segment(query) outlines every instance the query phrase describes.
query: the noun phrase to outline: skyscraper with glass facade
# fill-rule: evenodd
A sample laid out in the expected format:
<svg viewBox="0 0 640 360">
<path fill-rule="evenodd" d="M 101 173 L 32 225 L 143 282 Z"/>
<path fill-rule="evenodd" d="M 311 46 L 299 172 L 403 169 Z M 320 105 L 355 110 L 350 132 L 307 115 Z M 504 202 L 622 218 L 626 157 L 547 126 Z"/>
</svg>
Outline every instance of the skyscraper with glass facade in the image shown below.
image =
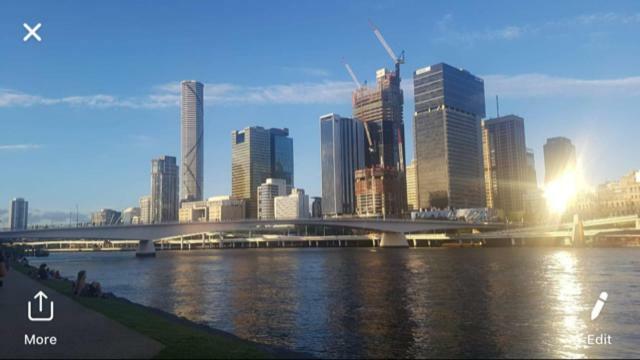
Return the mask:
<svg viewBox="0 0 640 360">
<path fill-rule="evenodd" d="M 325 115 L 320 118 L 321 136 L 322 191 L 322 198 L 323 214 L 330 216 L 345 214 L 353 214 L 355 210 L 355 184 L 354 175 L 355 171 L 364 167 L 364 159 L 365 139 L 363 123 L 358 120 L 342 117 L 334 113 Z"/>
<path fill-rule="evenodd" d="M 27 229 L 28 223 L 28 202 L 22 198 L 15 198 L 11 201 L 11 205 L 9 210 L 9 214 L 10 230 L 22 230 Z"/>
<path fill-rule="evenodd" d="M 274 173 L 279 174 L 286 181 L 287 185 L 293 186 L 293 146 L 292 139 L 288 137 L 288 129 L 266 129 L 262 127 L 249 127 L 242 130 L 232 132 L 232 196 L 246 200 L 246 217 L 252 219 L 257 218 L 257 188 L 268 178 L 275 178 Z"/>
<path fill-rule="evenodd" d="M 178 167 L 176 163 L 176 158 L 172 156 L 164 156 L 152 160 L 151 189 L 151 222 L 156 223 L 170 222 L 178 220 L 179 199 Z"/>
<path fill-rule="evenodd" d="M 280 179 L 284 179 L 289 186 L 294 186 L 293 155 L 293 141 L 291 137 L 289 137 L 289 129 L 279 129 L 273 128 L 269 129 L 270 135 L 271 157 L 271 177 Z"/>
<path fill-rule="evenodd" d="M 203 136 L 204 132 L 203 125 L 203 84 L 193 80 L 181 82 L 181 165 L 182 169 L 181 180 L 181 200 L 186 201 L 198 201 L 203 199 Z"/>
<path fill-rule="evenodd" d="M 485 115 L 484 84 L 483 80 L 462 69 L 455 68 L 443 63 L 434 65 L 414 71 L 414 94 L 415 98 L 414 131 L 418 200 L 420 208 L 436 207 L 441 208 L 451 207 L 460 208 L 484 207 L 485 203 L 482 155 L 481 120 Z"/>
<path fill-rule="evenodd" d="M 562 176 L 567 172 L 575 171 L 576 167 L 576 150 L 570 139 L 563 137 L 554 137 L 552 138 L 548 138 L 543 148 L 545 165 L 545 183 L 556 180 Z"/>
<path fill-rule="evenodd" d="M 508 215 L 514 212 L 524 211 L 523 198 L 528 186 L 529 186 L 527 156 L 524 123 L 524 119 L 514 115 L 509 115 L 482 121 L 483 150 L 486 196 L 487 207 L 503 210 Z"/>
</svg>

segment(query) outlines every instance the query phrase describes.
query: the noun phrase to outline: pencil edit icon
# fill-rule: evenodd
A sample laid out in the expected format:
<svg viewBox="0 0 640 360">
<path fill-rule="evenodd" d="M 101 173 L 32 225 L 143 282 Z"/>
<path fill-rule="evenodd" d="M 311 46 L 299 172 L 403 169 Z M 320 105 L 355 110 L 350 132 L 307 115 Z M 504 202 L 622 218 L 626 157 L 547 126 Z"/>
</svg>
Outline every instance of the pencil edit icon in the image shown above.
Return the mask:
<svg viewBox="0 0 640 360">
<path fill-rule="evenodd" d="M 608 293 L 606 292 L 601 292 L 598 299 L 595 304 L 591 312 L 591 319 L 592 321 L 596 319 L 599 315 L 604 307 L 605 304 L 608 298 Z"/>
</svg>

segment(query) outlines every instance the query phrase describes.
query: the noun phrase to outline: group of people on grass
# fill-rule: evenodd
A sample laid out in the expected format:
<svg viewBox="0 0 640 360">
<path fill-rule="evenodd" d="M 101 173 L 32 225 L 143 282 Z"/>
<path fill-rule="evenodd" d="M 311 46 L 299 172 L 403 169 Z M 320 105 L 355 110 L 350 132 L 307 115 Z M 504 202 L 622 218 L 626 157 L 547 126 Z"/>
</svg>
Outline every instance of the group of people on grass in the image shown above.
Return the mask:
<svg viewBox="0 0 640 360">
<path fill-rule="evenodd" d="M 92 297 L 104 297 L 100 282 L 88 282 L 86 276 L 86 271 L 83 270 L 78 272 L 76 280 L 71 282 L 73 294 L 77 296 Z M 0 249 L 0 287 L 2 287 L 4 278 L 8 275 L 11 263 L 14 260 L 26 266 L 29 266 L 27 259 L 22 256 L 16 257 L 16 254 Z M 28 275 L 39 280 L 46 280 L 50 279 L 59 280 L 64 280 L 59 271 L 48 268 L 46 263 L 42 263 L 37 269 L 29 267 Z"/>
</svg>

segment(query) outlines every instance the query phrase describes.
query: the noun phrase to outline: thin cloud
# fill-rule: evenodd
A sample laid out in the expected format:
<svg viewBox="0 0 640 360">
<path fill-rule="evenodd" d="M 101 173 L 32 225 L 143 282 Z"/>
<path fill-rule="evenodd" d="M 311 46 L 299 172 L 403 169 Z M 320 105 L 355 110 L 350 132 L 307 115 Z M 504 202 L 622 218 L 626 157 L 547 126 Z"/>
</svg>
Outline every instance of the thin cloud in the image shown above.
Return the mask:
<svg viewBox="0 0 640 360">
<path fill-rule="evenodd" d="M 325 80 L 320 82 L 311 82 L 257 86 L 249 86 L 226 83 L 211 83 L 205 85 L 205 105 L 277 104 L 323 104 L 344 103 L 349 101 L 353 86 L 350 82 Z M 152 93 L 141 97 L 123 97 L 102 94 L 96 95 L 82 95 L 54 98 L 28 94 L 8 89 L 0 89 L 0 107 L 19 107 L 65 105 L 78 107 L 107 108 L 156 109 L 180 106 L 180 86 L 179 81 L 155 86 Z"/>
<path fill-rule="evenodd" d="M 535 97 L 591 97 L 604 96 L 635 97 L 640 95 L 640 76 L 609 79 L 585 79 L 558 77 L 542 74 L 521 74 L 519 75 L 487 75 L 482 77 L 485 82 L 485 93 L 490 95 L 495 94 L 506 97 L 520 98 Z"/>
<path fill-rule="evenodd" d="M 39 149 L 43 146 L 39 144 L 10 144 L 6 145 L 0 145 L 0 151 L 10 151 L 29 150 Z"/>
<path fill-rule="evenodd" d="M 290 72 L 307 76 L 320 77 L 327 77 L 331 74 L 328 70 L 320 68 L 306 67 L 292 67 L 286 66 L 281 68 L 286 72 Z"/>
<path fill-rule="evenodd" d="M 625 14 L 609 12 L 610 13 L 603 13 L 583 14 L 571 17 L 548 21 L 536 24 L 512 24 L 502 27 L 467 31 L 458 29 L 456 25 L 452 14 L 445 14 L 436 24 L 436 28 L 442 34 L 435 39 L 440 42 L 444 42 L 461 43 L 470 45 L 478 41 L 513 40 L 519 39 L 529 35 L 552 33 L 556 33 L 560 31 L 580 27 L 582 28 L 591 26 L 614 25 L 629 25 L 640 24 L 640 13 L 630 14 Z"/>
</svg>

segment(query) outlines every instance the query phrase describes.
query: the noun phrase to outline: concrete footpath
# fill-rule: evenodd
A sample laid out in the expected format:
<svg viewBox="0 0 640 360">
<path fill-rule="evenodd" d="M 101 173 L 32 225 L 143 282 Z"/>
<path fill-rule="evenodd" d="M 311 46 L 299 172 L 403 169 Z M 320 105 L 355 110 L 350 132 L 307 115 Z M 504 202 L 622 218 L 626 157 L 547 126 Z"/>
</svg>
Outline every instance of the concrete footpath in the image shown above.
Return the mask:
<svg viewBox="0 0 640 360">
<path fill-rule="evenodd" d="M 77 303 L 71 299 L 40 284 L 27 276 L 12 269 L 4 279 L 4 286 L 0 288 L 0 358 L 151 358 L 163 348 L 161 344 Z M 28 318 L 28 301 L 31 301 L 32 319 L 48 319 L 51 315 L 51 301 L 54 312 L 52 321 L 33 321 Z M 38 345 L 44 338 L 56 336 L 56 344 Z M 35 297 L 40 290 L 49 298 Z M 36 344 L 26 345 L 25 334 L 29 341 L 35 340 Z M 42 302 L 42 311 L 40 310 L 40 298 Z M 50 338 L 46 342 L 52 342 Z"/>
</svg>

